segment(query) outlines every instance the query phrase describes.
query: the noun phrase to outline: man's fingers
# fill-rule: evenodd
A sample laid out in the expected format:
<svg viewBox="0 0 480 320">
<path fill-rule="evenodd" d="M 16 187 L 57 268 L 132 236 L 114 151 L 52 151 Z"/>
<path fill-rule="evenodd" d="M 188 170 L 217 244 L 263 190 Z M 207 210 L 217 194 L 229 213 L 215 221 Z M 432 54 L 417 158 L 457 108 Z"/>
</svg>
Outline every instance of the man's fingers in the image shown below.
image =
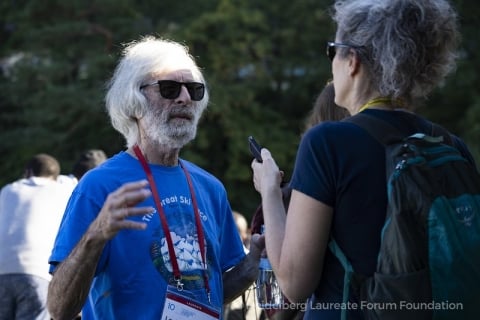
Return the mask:
<svg viewBox="0 0 480 320">
<path fill-rule="evenodd" d="M 142 215 L 151 214 L 157 211 L 152 207 L 128 207 L 130 208 L 125 208 L 126 212 L 126 216 L 124 217 L 142 216 Z"/>
<path fill-rule="evenodd" d="M 112 209 L 119 209 L 125 207 L 131 207 L 144 200 L 151 195 L 151 191 L 145 188 L 148 184 L 142 182 L 130 183 L 126 184 L 121 187 L 114 192 L 110 194 L 108 198 L 109 206 Z"/>
<path fill-rule="evenodd" d="M 97 220 L 97 227 L 107 239 L 111 239 L 117 232 L 123 229 L 129 229 L 142 230 L 146 228 L 146 224 L 135 219 L 129 219 L 132 217 L 141 216 L 155 212 L 155 208 L 150 206 L 140 207 L 134 207 L 152 195 L 151 191 L 145 187 L 149 186 L 147 180 L 141 180 L 135 182 L 127 183 L 123 185 L 108 196 L 103 208 Z"/>
<path fill-rule="evenodd" d="M 123 199 L 123 206 L 125 206 L 129 207 L 134 205 L 144 200 L 151 195 L 151 191 L 147 189 L 139 189 L 141 190 L 130 191 L 121 196 Z"/>
<path fill-rule="evenodd" d="M 147 226 L 146 223 L 141 222 L 137 222 L 129 220 L 126 220 L 123 222 L 122 229 L 142 230 L 146 229 Z"/>
<path fill-rule="evenodd" d="M 113 213 L 108 220 L 109 222 L 105 225 L 108 226 L 105 230 L 108 238 L 110 238 L 119 231 L 123 229 L 128 229 L 141 230 L 146 229 L 146 223 L 141 222 L 130 219 L 129 218 L 136 216 L 141 216 L 154 213 L 155 209 L 152 207 L 124 207 L 113 211 Z"/>
<path fill-rule="evenodd" d="M 131 182 L 123 184 L 120 188 L 111 193 L 111 196 L 116 198 L 120 197 L 126 193 L 133 191 L 144 189 L 148 186 L 148 181 L 146 180 L 138 180 L 140 181 Z"/>
<path fill-rule="evenodd" d="M 144 188 L 148 185 L 148 181 L 144 179 L 142 180 L 136 181 L 123 184 L 116 192 L 120 192 L 120 193 L 138 189 Z"/>
</svg>

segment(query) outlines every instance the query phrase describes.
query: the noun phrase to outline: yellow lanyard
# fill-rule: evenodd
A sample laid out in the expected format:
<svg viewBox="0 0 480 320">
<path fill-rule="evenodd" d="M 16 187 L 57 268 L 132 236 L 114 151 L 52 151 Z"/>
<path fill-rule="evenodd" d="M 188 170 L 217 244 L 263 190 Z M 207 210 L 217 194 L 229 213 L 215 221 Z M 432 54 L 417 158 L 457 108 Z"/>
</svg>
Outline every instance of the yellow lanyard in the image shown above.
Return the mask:
<svg viewBox="0 0 480 320">
<path fill-rule="evenodd" d="M 359 109 L 358 113 L 359 113 L 365 110 L 365 109 L 373 107 L 373 106 L 382 105 L 392 106 L 392 99 L 387 97 L 379 97 L 370 100 Z M 398 101 L 396 100 L 395 100 L 393 101 Z"/>
</svg>

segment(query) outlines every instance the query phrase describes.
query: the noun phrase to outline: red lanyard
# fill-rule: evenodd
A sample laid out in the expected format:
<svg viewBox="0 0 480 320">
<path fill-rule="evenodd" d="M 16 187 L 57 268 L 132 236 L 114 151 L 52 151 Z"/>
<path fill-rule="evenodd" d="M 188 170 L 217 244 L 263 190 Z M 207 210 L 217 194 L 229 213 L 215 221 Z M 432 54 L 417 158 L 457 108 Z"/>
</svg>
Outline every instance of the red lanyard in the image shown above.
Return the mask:
<svg viewBox="0 0 480 320">
<path fill-rule="evenodd" d="M 169 255 L 173 270 L 174 278 L 177 283 L 177 289 L 183 290 L 183 284 L 181 281 L 181 273 L 178 264 L 167 220 L 162 206 L 157 188 L 150 168 L 138 145 L 134 145 L 133 149 L 141 164 L 147 176 L 154 199 L 155 203 L 157 207 L 162 226 L 167 242 Z M 207 268 L 205 248 L 205 239 L 200 217 L 198 206 L 190 176 L 187 170 L 179 160 L 180 165 L 183 170 L 186 177 L 191 195 L 197 231 L 198 235 L 198 239 L 203 266 L 204 280 L 208 298 L 210 302 L 210 290 L 207 273 Z"/>
</svg>

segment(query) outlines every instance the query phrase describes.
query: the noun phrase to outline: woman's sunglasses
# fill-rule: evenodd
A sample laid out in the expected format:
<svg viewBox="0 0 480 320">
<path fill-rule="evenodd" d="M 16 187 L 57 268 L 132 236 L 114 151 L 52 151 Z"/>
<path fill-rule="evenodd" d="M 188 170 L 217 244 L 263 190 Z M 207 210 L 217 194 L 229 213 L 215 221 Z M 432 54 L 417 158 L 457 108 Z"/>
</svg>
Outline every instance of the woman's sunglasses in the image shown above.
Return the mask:
<svg viewBox="0 0 480 320">
<path fill-rule="evenodd" d="M 205 86 L 203 83 L 195 82 L 179 82 L 171 80 L 158 80 L 158 81 L 140 86 L 140 90 L 148 86 L 155 85 L 159 85 L 159 91 L 162 97 L 166 99 L 176 99 L 180 94 L 182 86 L 185 86 L 190 96 L 191 100 L 195 101 L 199 101 L 203 99 L 205 92 Z"/>
<path fill-rule="evenodd" d="M 331 42 L 327 42 L 326 53 L 329 60 L 333 62 L 333 60 L 335 57 L 337 49 L 336 50 L 337 47 L 348 48 L 357 48 L 357 47 L 352 45 L 341 43 Z"/>
</svg>

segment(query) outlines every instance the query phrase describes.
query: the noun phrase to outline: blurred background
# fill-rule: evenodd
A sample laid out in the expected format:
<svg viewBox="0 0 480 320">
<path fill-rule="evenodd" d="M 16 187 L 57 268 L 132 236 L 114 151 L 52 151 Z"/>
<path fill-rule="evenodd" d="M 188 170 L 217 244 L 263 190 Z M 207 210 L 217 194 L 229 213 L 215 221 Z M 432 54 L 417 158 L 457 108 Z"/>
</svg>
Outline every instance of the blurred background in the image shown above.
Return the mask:
<svg viewBox="0 0 480 320">
<path fill-rule="evenodd" d="M 248 150 L 247 137 L 253 134 L 260 143 L 270 149 L 289 180 L 294 163 L 296 150 L 304 127 L 304 121 L 317 95 L 331 76 L 329 60 L 325 57 L 325 41 L 334 40 L 334 29 L 328 11 L 334 0 L 204 0 L 200 1 L 156 0 L 44 0 L 40 1 L 0 0 L 0 187 L 21 176 L 25 162 L 35 153 L 46 152 L 58 158 L 62 166 L 62 173 L 68 174 L 75 160 L 84 149 L 99 148 L 111 156 L 125 148 L 123 138 L 112 129 L 104 109 L 105 84 L 112 74 L 123 44 L 148 34 L 176 40 L 189 46 L 192 54 L 203 69 L 211 92 L 211 102 L 200 123 L 197 138 L 183 149 L 181 157 L 190 160 L 216 175 L 225 184 L 233 208 L 250 218 L 261 199 L 253 187 L 250 165 L 252 158 Z M 480 92 L 479 88 L 480 60 L 480 6 L 471 0 L 452 0 L 458 11 L 463 39 L 457 71 L 417 111 L 438 122 L 465 140 L 480 164 Z"/>
</svg>

